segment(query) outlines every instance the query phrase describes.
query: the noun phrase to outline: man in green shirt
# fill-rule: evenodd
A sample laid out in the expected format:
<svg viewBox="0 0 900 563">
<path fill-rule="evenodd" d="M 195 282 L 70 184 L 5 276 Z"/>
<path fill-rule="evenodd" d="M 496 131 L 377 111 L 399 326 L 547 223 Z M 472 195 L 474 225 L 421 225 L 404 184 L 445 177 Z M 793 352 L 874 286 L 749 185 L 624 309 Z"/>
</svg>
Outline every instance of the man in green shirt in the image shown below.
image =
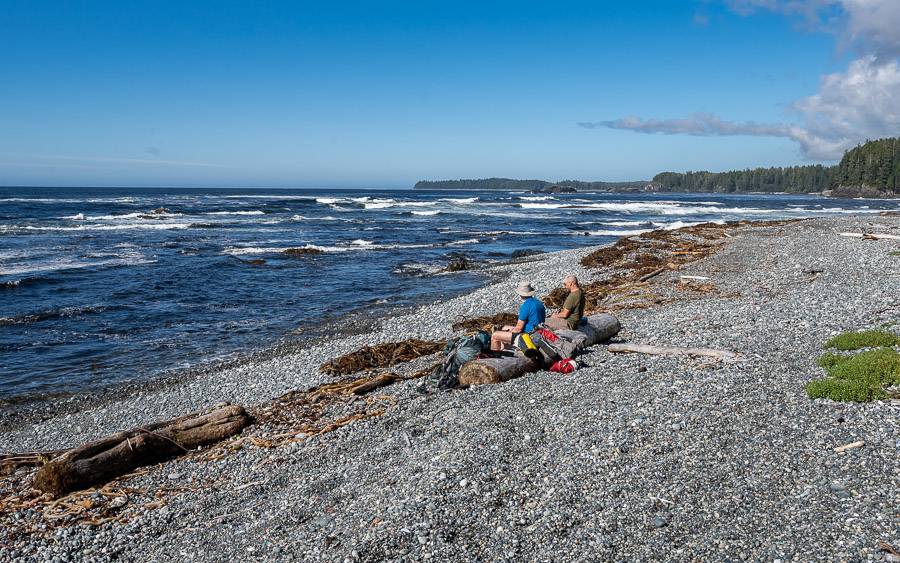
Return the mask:
<svg viewBox="0 0 900 563">
<path fill-rule="evenodd" d="M 575 330 L 584 314 L 585 304 L 585 298 L 584 293 L 575 275 L 568 275 L 564 281 L 564 285 L 569 292 L 561 310 L 553 315 L 547 318 L 546 323 L 550 328 L 558 330 L 567 329 Z"/>
</svg>

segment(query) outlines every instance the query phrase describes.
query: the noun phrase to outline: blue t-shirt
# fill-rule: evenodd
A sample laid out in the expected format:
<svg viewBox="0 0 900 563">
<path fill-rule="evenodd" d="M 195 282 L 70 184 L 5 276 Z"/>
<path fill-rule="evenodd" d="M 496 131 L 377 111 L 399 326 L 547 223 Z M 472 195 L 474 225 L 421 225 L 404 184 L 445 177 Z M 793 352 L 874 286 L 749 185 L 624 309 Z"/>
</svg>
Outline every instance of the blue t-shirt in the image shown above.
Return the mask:
<svg viewBox="0 0 900 563">
<path fill-rule="evenodd" d="M 524 332 L 532 332 L 539 324 L 544 322 L 546 314 L 545 307 L 542 302 L 534 297 L 529 297 L 524 299 L 520 307 L 519 312 L 518 319 L 525 321 Z"/>
</svg>

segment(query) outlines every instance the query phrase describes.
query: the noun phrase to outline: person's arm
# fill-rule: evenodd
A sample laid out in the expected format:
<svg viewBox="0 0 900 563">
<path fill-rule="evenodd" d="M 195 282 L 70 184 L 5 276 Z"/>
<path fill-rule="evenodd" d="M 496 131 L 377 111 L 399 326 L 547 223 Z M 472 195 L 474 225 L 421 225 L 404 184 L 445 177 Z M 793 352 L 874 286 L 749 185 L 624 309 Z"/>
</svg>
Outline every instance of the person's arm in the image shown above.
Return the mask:
<svg viewBox="0 0 900 563">
<path fill-rule="evenodd" d="M 565 319 L 569 317 L 571 313 L 571 311 L 567 308 L 563 308 L 555 315 L 559 318 Z"/>
<path fill-rule="evenodd" d="M 515 326 L 511 332 L 515 334 L 518 333 L 522 333 L 524 330 L 525 324 L 525 320 L 518 320 L 517 324 Z"/>
</svg>

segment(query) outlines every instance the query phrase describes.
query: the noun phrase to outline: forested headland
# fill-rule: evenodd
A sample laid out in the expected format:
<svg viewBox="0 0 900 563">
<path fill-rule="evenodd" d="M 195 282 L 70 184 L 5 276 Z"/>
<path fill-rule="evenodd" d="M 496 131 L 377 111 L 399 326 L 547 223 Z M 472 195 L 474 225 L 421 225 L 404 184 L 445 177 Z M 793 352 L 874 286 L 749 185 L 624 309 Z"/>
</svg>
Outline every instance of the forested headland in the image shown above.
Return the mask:
<svg viewBox="0 0 900 563">
<path fill-rule="evenodd" d="M 503 178 L 488 178 L 486 179 L 462 179 L 456 180 L 420 181 L 415 184 L 414 189 L 451 190 L 495 190 L 528 191 L 543 190 L 553 186 L 568 188 L 573 188 L 578 191 L 620 191 L 641 190 L 647 185 L 648 181 L 616 182 L 565 180 L 558 182 L 553 182 L 542 180 L 522 180 Z"/>
<path fill-rule="evenodd" d="M 558 182 L 496 178 L 460 180 L 420 181 L 415 184 L 415 189 L 456 190 L 496 190 L 527 191 L 544 190 L 551 186 L 570 187 L 580 191 L 616 191 L 735 193 L 759 192 L 766 193 L 820 193 L 842 197 L 900 197 L 900 138 L 888 138 L 867 142 L 847 151 L 838 165 L 833 166 L 813 165 L 748 169 L 723 172 L 695 171 L 679 172 L 661 172 L 650 181 L 614 182 L 565 180 Z"/>
</svg>

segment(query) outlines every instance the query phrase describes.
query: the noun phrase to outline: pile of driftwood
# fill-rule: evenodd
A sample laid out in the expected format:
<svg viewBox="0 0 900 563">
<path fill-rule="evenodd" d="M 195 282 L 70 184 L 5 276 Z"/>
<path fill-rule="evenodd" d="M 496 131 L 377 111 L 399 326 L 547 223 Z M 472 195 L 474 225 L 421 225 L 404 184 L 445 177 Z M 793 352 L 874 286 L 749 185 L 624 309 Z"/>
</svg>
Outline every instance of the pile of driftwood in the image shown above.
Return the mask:
<svg viewBox="0 0 900 563">
<path fill-rule="evenodd" d="M 332 375 L 347 375 L 377 369 L 387 368 L 425 356 L 440 352 L 445 346 L 445 342 L 429 341 L 414 339 L 398 342 L 386 343 L 374 346 L 365 346 L 355 351 L 323 363 L 319 368 L 321 373 Z"/>
<path fill-rule="evenodd" d="M 461 367 L 459 374 L 459 384 L 466 385 L 496 384 L 520 377 L 527 373 L 537 371 L 543 367 L 539 361 L 527 358 L 522 355 L 518 355 L 510 357 L 490 358 L 479 359 L 468 362 Z M 558 336 L 575 343 L 578 350 L 583 350 L 598 343 L 608 340 L 619 332 L 621 328 L 619 321 L 611 314 L 597 314 L 583 318 L 576 331 L 568 330 L 555 331 Z"/>
</svg>

